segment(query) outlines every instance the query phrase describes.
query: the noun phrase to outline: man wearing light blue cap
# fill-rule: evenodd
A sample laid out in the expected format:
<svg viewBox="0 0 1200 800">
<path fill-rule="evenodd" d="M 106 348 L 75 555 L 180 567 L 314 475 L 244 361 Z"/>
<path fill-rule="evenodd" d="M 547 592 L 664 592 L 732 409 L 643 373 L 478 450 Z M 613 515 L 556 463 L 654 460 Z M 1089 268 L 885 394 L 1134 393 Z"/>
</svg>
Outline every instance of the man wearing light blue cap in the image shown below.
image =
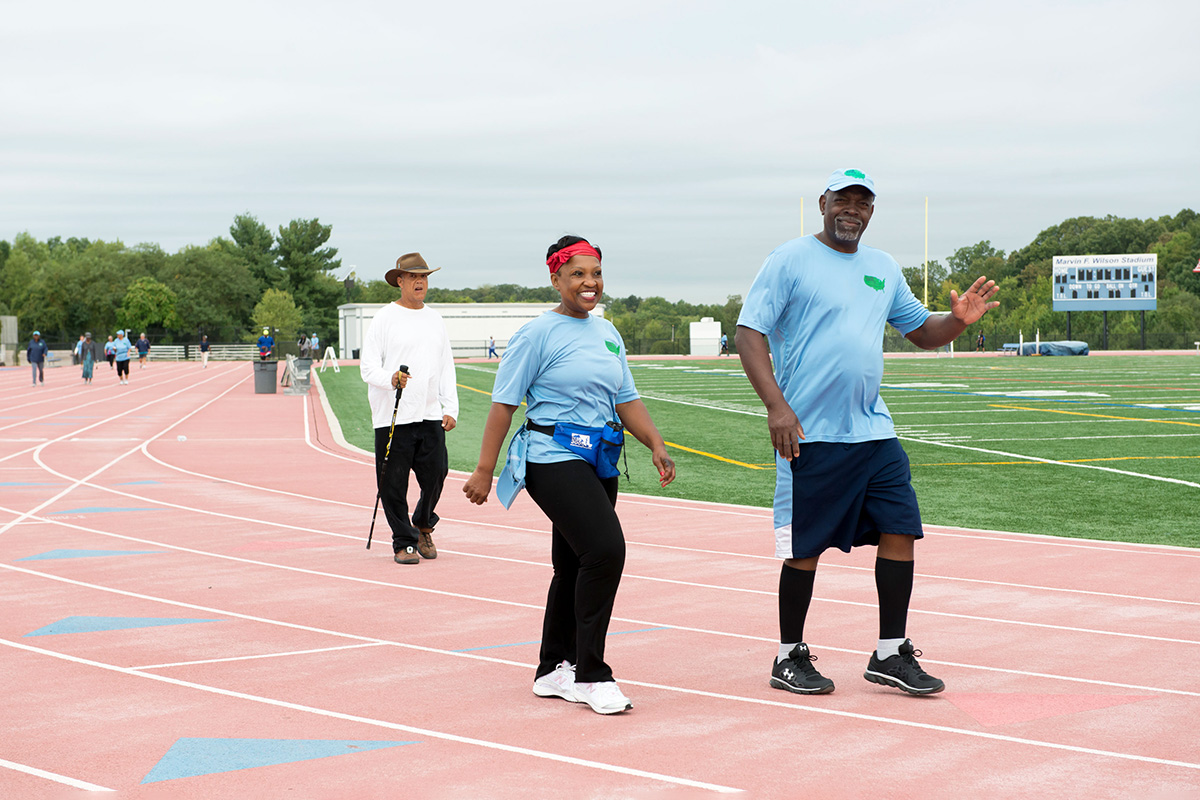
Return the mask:
<svg viewBox="0 0 1200 800">
<path fill-rule="evenodd" d="M 876 545 L 875 579 L 879 603 L 879 638 L 863 678 L 919 696 L 943 691 L 945 683 L 923 671 L 905 627 L 913 583 L 915 540 L 924 536 L 907 457 L 899 444 L 889 412 L 880 394 L 883 366 L 882 345 L 885 323 L 893 326 L 918 347 L 931 350 L 949 343 L 994 306 L 995 283 L 981 276 L 962 296 L 952 290 L 949 314 L 930 314 L 911 292 L 896 261 L 885 252 L 859 244 L 873 213 L 876 193 L 874 180 L 859 169 L 842 169 L 831 174 L 818 204 L 824 219 L 821 232 L 784 243 L 769 255 L 749 290 L 737 325 L 736 344 L 746 373 L 768 412 L 768 428 L 776 454 L 777 482 L 774 510 L 776 556 L 783 560 L 779 586 L 780 645 L 769 682 L 772 687 L 802 694 L 832 693 L 835 684 L 816 670 L 803 632 L 820 554 L 833 546 L 849 553 L 854 546 Z"/>
<path fill-rule="evenodd" d="M 32 333 L 32 338 L 27 348 L 27 360 L 31 364 L 33 376 L 33 386 L 37 387 L 41 383 L 44 387 L 44 366 L 47 354 L 47 345 L 41 338 L 40 330 Z"/>
</svg>

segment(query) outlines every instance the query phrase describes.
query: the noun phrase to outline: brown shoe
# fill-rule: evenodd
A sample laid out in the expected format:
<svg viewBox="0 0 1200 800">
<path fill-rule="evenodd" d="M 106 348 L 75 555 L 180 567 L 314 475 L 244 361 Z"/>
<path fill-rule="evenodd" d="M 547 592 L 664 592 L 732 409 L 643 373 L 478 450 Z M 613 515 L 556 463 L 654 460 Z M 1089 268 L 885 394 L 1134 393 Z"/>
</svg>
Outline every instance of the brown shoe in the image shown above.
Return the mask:
<svg viewBox="0 0 1200 800">
<path fill-rule="evenodd" d="M 408 546 L 404 550 L 398 551 L 394 554 L 394 561 L 399 564 L 418 564 L 420 559 L 416 550 L 412 546 Z"/>
<path fill-rule="evenodd" d="M 421 557 L 428 559 L 436 559 L 437 555 L 437 551 L 431 536 L 432 530 L 428 531 L 419 531 L 417 550 Z"/>
</svg>

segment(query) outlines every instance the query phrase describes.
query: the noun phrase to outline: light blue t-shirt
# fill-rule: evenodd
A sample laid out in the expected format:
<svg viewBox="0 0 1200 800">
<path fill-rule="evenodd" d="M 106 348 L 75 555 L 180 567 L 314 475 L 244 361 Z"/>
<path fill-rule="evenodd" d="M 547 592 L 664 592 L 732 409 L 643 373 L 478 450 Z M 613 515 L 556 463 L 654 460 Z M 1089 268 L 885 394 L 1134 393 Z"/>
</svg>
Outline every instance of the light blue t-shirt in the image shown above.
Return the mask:
<svg viewBox="0 0 1200 800">
<path fill-rule="evenodd" d="M 580 319 L 549 311 L 524 325 L 510 340 L 498 368 L 492 395 L 493 402 L 516 406 L 526 401 L 526 418 L 538 424 L 551 426 L 559 421 L 597 428 L 617 419 L 615 406 L 639 398 L 627 361 L 623 340 L 612 323 L 593 315 Z M 533 463 L 551 463 L 581 458 L 548 436 L 531 432 L 525 459 Z"/>
<path fill-rule="evenodd" d="M 131 344 L 127 337 L 120 337 L 113 342 L 113 351 L 115 354 L 115 361 L 128 361 L 130 357 Z"/>
<path fill-rule="evenodd" d="M 884 251 L 860 245 L 855 254 L 843 254 L 828 247 L 811 235 L 784 243 L 768 256 L 748 293 L 737 324 L 767 334 L 773 358 L 775 378 L 804 430 L 805 442 L 861 442 L 895 437 L 891 416 L 879 392 L 883 371 L 882 339 L 886 322 L 905 335 L 920 327 L 930 315 L 911 292 L 896 261 Z M 791 522 L 791 474 L 786 462 L 778 458 L 775 512 L 776 528 Z"/>
</svg>

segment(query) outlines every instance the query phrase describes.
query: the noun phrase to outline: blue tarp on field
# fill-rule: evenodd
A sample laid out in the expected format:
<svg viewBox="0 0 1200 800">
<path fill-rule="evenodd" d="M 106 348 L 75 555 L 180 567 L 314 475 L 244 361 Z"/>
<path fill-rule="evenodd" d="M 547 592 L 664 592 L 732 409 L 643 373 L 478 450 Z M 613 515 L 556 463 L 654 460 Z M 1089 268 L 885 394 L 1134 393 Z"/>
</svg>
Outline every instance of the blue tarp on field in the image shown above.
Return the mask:
<svg viewBox="0 0 1200 800">
<path fill-rule="evenodd" d="M 1031 355 L 1035 354 L 1049 356 L 1089 355 L 1089 347 L 1087 343 L 1082 341 L 1057 341 L 1053 342 L 1041 342 L 1040 345 L 1026 341 L 1021 349 L 1020 355 Z"/>
</svg>

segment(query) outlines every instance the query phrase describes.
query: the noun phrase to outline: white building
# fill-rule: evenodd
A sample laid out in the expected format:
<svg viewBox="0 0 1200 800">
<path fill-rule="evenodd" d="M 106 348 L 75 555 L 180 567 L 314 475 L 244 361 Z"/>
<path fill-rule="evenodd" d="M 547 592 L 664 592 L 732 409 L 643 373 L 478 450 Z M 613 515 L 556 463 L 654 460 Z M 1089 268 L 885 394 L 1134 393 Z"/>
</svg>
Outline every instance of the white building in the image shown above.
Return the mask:
<svg viewBox="0 0 1200 800">
<path fill-rule="evenodd" d="M 720 351 L 721 323 L 716 321 L 711 317 L 704 317 L 699 321 L 689 323 L 690 349 L 690 355 L 718 356 Z"/>
<path fill-rule="evenodd" d="M 460 358 L 486 356 L 488 339 L 494 337 L 497 353 L 502 355 L 509 339 L 525 323 L 558 306 L 558 303 L 428 303 L 445 321 L 454 356 Z M 341 359 L 357 358 L 367 330 L 376 313 L 385 304 L 345 304 L 338 307 Z M 604 306 L 599 304 L 592 313 L 604 317 Z"/>
</svg>

